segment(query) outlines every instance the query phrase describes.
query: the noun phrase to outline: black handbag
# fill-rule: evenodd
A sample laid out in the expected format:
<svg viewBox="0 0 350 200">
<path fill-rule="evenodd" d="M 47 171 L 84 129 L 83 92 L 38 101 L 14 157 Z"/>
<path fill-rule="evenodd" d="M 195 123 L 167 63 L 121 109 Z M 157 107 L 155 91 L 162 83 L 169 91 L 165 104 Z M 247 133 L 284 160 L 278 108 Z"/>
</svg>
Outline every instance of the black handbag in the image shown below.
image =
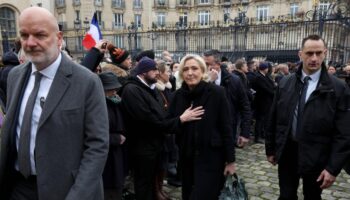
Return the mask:
<svg viewBox="0 0 350 200">
<path fill-rule="evenodd" d="M 248 195 L 246 190 L 244 181 L 236 174 L 231 175 L 233 176 L 229 175 L 226 178 L 226 180 L 224 186 L 224 187 L 221 191 L 221 193 L 219 197 L 219 200 L 248 200 Z"/>
</svg>

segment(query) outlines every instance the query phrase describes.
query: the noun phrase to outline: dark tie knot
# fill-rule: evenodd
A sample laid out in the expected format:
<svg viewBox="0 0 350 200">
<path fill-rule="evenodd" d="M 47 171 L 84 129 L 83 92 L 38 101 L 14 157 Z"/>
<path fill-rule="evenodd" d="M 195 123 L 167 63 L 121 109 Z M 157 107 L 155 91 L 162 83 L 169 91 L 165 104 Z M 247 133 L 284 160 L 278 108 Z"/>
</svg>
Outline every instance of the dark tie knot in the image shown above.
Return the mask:
<svg viewBox="0 0 350 200">
<path fill-rule="evenodd" d="M 39 82 L 41 80 L 42 76 L 42 75 L 39 71 L 35 71 L 37 72 L 34 72 L 35 78 L 35 82 Z"/>
<path fill-rule="evenodd" d="M 308 76 L 305 76 L 303 80 L 304 85 L 305 84 L 308 84 L 308 80 L 309 81 L 312 79 Z"/>
</svg>

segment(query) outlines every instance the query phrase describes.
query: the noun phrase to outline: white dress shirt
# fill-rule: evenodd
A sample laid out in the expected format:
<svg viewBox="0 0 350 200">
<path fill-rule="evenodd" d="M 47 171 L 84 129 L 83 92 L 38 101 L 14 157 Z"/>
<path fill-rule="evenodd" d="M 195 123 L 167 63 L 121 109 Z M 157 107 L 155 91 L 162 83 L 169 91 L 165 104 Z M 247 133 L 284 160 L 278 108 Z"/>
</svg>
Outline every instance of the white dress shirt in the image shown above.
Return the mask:
<svg viewBox="0 0 350 200">
<path fill-rule="evenodd" d="M 55 62 L 46 68 L 40 71 L 42 76 L 39 89 L 38 94 L 36 98 L 34 107 L 32 115 L 31 132 L 30 139 L 30 151 L 31 173 L 32 175 L 36 175 L 35 156 L 34 157 L 35 148 L 35 144 L 38 125 L 39 121 L 42 111 L 42 107 L 46 99 L 56 73 L 62 58 L 60 53 Z M 16 147 L 18 152 L 20 136 L 20 132 L 22 124 L 24 114 L 27 102 L 32 91 L 34 87 L 35 77 L 35 73 L 37 70 L 34 64 L 32 62 L 32 69 L 31 74 L 24 92 L 19 114 L 18 123 L 16 129 Z M 16 161 L 15 167 L 18 171 L 18 161 Z"/>
<path fill-rule="evenodd" d="M 318 82 L 320 78 L 321 73 L 321 69 L 320 69 L 314 73 L 310 75 L 307 75 L 302 69 L 302 79 L 303 81 L 305 77 L 308 76 L 312 79 L 309 80 L 308 88 L 307 90 L 305 102 L 307 102 L 307 101 L 312 93 L 316 89 Z"/>
</svg>

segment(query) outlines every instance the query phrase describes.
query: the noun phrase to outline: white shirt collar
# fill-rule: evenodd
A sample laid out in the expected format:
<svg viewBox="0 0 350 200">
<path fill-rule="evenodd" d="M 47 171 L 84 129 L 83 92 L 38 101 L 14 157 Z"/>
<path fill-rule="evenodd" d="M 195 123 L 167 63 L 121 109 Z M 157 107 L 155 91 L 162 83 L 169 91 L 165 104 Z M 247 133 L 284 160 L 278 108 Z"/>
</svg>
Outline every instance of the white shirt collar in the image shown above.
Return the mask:
<svg viewBox="0 0 350 200">
<path fill-rule="evenodd" d="M 310 75 L 307 75 L 302 69 L 302 79 L 303 81 L 305 77 L 308 76 L 309 76 L 311 80 L 310 81 L 314 82 L 318 82 L 320 78 L 321 73 L 321 69 L 320 69 L 314 73 Z"/>
<path fill-rule="evenodd" d="M 59 55 L 55 61 L 50 65 L 44 69 L 40 71 L 41 74 L 47 78 L 53 80 L 60 64 L 62 59 L 62 57 L 60 53 Z M 38 70 L 36 68 L 33 62 L 32 64 L 32 74 Z"/>
<path fill-rule="evenodd" d="M 137 78 L 144 84 L 148 87 L 153 90 L 156 86 L 155 84 L 149 85 L 138 75 L 137 74 Z"/>
<path fill-rule="evenodd" d="M 218 72 L 218 76 L 216 80 L 215 79 L 215 83 L 216 85 L 220 85 L 221 83 L 221 76 L 222 70 L 221 70 L 219 71 Z"/>
</svg>

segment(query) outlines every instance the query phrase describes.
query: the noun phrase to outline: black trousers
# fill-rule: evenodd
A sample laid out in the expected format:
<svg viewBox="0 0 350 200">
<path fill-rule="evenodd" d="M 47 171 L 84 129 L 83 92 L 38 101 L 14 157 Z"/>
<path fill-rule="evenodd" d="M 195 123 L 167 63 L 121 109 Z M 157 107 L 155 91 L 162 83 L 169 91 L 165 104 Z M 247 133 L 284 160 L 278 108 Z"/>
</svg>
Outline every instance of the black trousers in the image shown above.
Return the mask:
<svg viewBox="0 0 350 200">
<path fill-rule="evenodd" d="M 159 154 L 149 155 L 133 155 L 133 158 L 130 158 L 133 160 L 134 178 L 134 184 L 136 200 L 154 200 L 155 198 L 155 182 L 156 172 L 158 171 L 159 167 L 160 151 Z"/>
<path fill-rule="evenodd" d="M 310 174 L 300 174 L 298 171 L 298 147 L 296 142 L 291 139 L 288 139 L 283 153 L 279 161 L 278 166 L 278 175 L 279 179 L 280 195 L 279 200 L 298 200 L 297 191 L 298 187 L 300 178 L 302 179 L 303 183 L 303 194 L 305 200 L 321 200 L 321 196 L 322 190 L 320 187 L 321 183 L 316 181 L 320 173 Z"/>
<path fill-rule="evenodd" d="M 265 139 L 265 132 L 267 125 L 269 115 L 264 113 L 257 113 L 256 115 L 255 132 L 255 136 L 254 140 L 257 141 L 261 138 Z"/>
<path fill-rule="evenodd" d="M 36 176 L 30 176 L 27 178 L 23 177 L 19 172 L 14 172 L 13 181 L 14 179 L 13 183 L 12 192 L 10 200 L 38 200 L 38 192 Z"/>
</svg>

